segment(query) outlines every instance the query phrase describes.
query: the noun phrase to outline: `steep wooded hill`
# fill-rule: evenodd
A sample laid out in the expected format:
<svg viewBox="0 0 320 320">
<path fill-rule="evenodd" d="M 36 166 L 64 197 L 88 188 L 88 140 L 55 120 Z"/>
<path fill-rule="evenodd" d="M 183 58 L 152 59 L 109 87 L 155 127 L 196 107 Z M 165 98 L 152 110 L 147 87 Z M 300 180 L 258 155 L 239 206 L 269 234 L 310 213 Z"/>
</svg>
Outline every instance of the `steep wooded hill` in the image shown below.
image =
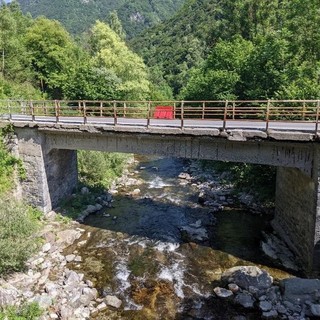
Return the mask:
<svg viewBox="0 0 320 320">
<path fill-rule="evenodd" d="M 108 22 L 111 11 L 117 11 L 119 18 L 128 37 L 130 38 L 141 32 L 145 28 L 152 26 L 172 16 L 183 4 L 184 0 L 92 0 L 18 0 L 24 14 L 28 12 L 34 17 L 42 15 L 50 19 L 54 19 L 60 21 L 70 33 L 76 35 L 88 30 L 93 23 L 98 19 L 104 22 Z"/>
</svg>

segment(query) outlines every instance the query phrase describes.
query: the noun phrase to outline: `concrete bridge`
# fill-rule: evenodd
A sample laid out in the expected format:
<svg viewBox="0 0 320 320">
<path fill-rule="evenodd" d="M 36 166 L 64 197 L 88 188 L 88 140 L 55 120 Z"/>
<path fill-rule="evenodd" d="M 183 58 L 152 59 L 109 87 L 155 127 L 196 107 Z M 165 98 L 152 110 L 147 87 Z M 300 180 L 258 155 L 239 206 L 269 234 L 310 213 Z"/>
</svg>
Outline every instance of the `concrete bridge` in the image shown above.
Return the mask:
<svg viewBox="0 0 320 320">
<path fill-rule="evenodd" d="M 47 212 L 57 205 L 61 199 L 69 195 L 77 184 L 77 163 L 76 150 L 82 149 L 110 152 L 119 152 L 157 155 L 167 157 L 177 157 L 229 161 L 271 165 L 277 167 L 276 198 L 276 211 L 273 225 L 275 229 L 296 254 L 299 261 L 307 273 L 320 272 L 320 212 L 319 191 L 320 149 L 318 129 L 319 101 L 276 101 L 174 102 L 169 104 L 169 114 L 162 114 L 158 103 L 144 102 L 125 102 L 59 102 L 55 101 L 39 102 L 2 102 L 2 125 L 12 124 L 15 132 L 14 153 L 23 160 L 27 173 L 27 179 L 21 182 L 23 197 L 32 204 Z"/>
</svg>

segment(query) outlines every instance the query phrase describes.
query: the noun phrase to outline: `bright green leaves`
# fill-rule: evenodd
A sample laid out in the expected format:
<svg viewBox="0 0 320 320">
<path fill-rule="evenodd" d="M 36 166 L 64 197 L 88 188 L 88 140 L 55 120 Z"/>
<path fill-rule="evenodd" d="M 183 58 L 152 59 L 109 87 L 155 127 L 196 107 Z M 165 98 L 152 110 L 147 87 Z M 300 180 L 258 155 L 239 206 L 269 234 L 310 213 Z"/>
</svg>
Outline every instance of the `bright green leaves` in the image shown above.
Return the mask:
<svg viewBox="0 0 320 320">
<path fill-rule="evenodd" d="M 99 69 L 104 68 L 108 70 L 112 76 L 119 79 L 119 81 L 116 85 L 116 90 L 123 99 L 132 100 L 143 100 L 148 98 L 150 91 L 150 82 L 149 84 L 147 69 L 142 59 L 128 48 L 123 40 L 107 25 L 101 22 L 97 21 L 92 30 L 93 56 L 93 64 Z"/>
</svg>

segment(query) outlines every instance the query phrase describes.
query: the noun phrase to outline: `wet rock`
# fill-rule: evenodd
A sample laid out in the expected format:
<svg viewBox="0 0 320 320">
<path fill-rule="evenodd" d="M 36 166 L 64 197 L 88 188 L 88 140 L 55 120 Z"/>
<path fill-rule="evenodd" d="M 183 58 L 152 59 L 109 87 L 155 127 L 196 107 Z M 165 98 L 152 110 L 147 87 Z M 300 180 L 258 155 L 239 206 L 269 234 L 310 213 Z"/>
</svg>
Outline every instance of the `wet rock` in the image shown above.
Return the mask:
<svg viewBox="0 0 320 320">
<path fill-rule="evenodd" d="M 217 287 L 213 289 L 215 290 L 214 291 L 216 295 L 220 298 L 227 298 L 233 296 L 233 292 L 230 290 L 224 289 L 226 288 Z"/>
<path fill-rule="evenodd" d="M 89 189 L 87 187 L 83 187 L 81 190 L 81 194 L 83 195 L 88 194 L 90 193 Z"/>
<path fill-rule="evenodd" d="M 243 307 L 247 309 L 251 309 L 254 307 L 254 303 L 255 301 L 253 297 L 248 293 L 242 292 L 237 294 L 234 300 L 235 303 L 242 306 Z"/>
<path fill-rule="evenodd" d="M 137 188 L 138 189 L 134 189 L 131 193 L 131 195 L 134 195 L 132 196 L 140 194 L 141 190 Z"/>
<path fill-rule="evenodd" d="M 310 308 L 312 315 L 312 316 L 319 317 L 320 317 L 320 304 L 312 304 L 310 307 Z"/>
<path fill-rule="evenodd" d="M 238 285 L 234 284 L 235 283 L 232 283 L 228 284 L 229 291 L 230 290 L 234 293 L 238 292 L 239 290 L 239 289 Z"/>
<path fill-rule="evenodd" d="M 252 286 L 260 290 L 267 289 L 272 285 L 273 279 L 266 271 L 262 270 L 255 266 L 241 266 L 237 267 L 234 267 L 227 270 L 222 274 L 221 280 L 228 283 L 234 283 L 243 289 L 248 290 L 250 286 Z"/>
<path fill-rule="evenodd" d="M 105 300 L 106 304 L 115 308 L 119 308 L 121 306 L 122 302 L 122 301 L 115 296 L 107 295 L 105 298 Z"/>
<path fill-rule="evenodd" d="M 294 304 L 301 304 L 306 301 L 310 301 L 314 303 L 317 302 L 315 298 L 315 293 L 320 292 L 320 279 L 310 279 L 294 278 L 290 278 L 292 279 L 287 279 L 280 281 L 280 285 L 283 290 L 283 299 L 290 302 Z"/>
<path fill-rule="evenodd" d="M 272 304 L 268 301 L 260 301 L 259 304 L 260 311 L 261 310 L 264 312 L 270 311 L 272 308 Z"/>
<path fill-rule="evenodd" d="M 202 241 L 207 239 L 208 237 L 208 235 L 206 229 L 202 228 L 192 227 L 191 225 L 189 226 L 184 226 L 180 228 L 180 230 L 186 233 L 191 241 L 194 240 Z"/>
<path fill-rule="evenodd" d="M 183 172 L 179 174 L 178 178 L 182 179 L 191 180 L 191 178 L 190 174 L 186 173 L 187 172 Z"/>
<path fill-rule="evenodd" d="M 278 314 L 276 310 L 271 310 L 267 312 L 263 312 L 262 315 L 262 319 L 276 319 L 278 316 Z"/>
</svg>

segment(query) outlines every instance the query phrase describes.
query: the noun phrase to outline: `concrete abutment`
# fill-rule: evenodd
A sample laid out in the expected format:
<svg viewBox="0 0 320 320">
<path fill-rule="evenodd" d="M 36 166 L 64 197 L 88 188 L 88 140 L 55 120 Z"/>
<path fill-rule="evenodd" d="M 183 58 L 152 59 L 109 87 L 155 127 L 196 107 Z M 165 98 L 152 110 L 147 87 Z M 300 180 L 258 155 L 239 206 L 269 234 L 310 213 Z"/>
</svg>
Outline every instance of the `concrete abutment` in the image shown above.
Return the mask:
<svg viewBox="0 0 320 320">
<path fill-rule="evenodd" d="M 315 158 L 315 166 L 312 176 L 307 175 L 297 168 L 293 168 L 277 167 L 276 195 L 276 208 L 275 217 L 272 223 L 274 229 L 289 246 L 296 255 L 298 261 L 307 274 L 312 274 L 319 275 L 320 269 L 320 217 L 319 186 L 318 163 Z"/>
<path fill-rule="evenodd" d="M 40 132 L 30 129 L 16 129 L 15 132 L 17 136 L 18 147 L 16 152 L 19 158 L 22 159 L 27 175 L 26 179 L 21 181 L 22 196 L 27 202 L 43 211 L 45 213 L 49 212 L 52 208 L 56 207 L 61 200 L 72 193 L 77 184 L 78 179 L 77 162 L 77 154 L 75 150 L 55 149 L 48 149 L 46 136 Z"/>
</svg>

